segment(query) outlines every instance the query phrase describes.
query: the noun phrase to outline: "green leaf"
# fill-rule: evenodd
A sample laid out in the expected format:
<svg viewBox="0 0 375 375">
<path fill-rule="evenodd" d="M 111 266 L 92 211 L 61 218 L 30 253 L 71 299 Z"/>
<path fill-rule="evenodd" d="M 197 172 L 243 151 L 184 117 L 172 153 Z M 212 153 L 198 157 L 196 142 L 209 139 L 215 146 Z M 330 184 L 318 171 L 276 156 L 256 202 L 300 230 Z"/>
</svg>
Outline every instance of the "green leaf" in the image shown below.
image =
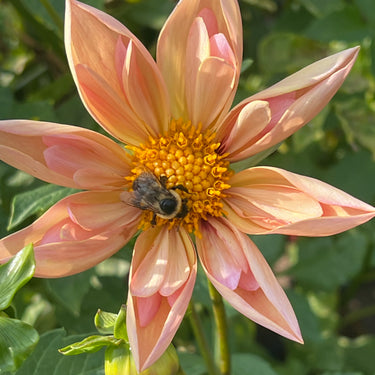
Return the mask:
<svg viewBox="0 0 375 375">
<path fill-rule="evenodd" d="M 320 171 L 320 176 L 315 175 L 314 177 L 321 179 L 321 180 L 338 187 L 348 193 L 366 202 L 373 202 L 375 197 L 375 191 L 368 187 L 375 186 L 375 164 L 368 152 L 363 151 L 354 153 L 347 154 L 345 158 L 341 160 L 331 168 L 323 173 Z M 348 171 L 350 171 L 350 178 L 348 178 Z M 364 224 L 367 226 L 372 223 Z"/>
<path fill-rule="evenodd" d="M 363 103 L 362 99 L 352 99 L 336 105 L 336 113 L 347 139 L 346 139 L 349 144 L 353 145 L 353 149 L 357 147 L 357 142 L 372 152 L 373 158 L 375 155 L 375 131 L 373 126 L 375 119 L 375 111 Z M 357 78 L 356 82 L 357 86 L 361 83 Z"/>
<path fill-rule="evenodd" d="M 314 373 L 320 374 L 320 372 L 329 370 L 332 371 L 338 371 L 344 368 L 343 361 L 344 363 L 344 354 L 342 348 L 339 347 L 337 337 L 327 337 L 320 341 L 300 348 L 301 351 L 305 351 L 306 355 L 305 359 L 306 367 L 308 368 L 315 369 Z"/>
<path fill-rule="evenodd" d="M 239 172 L 243 170 L 254 166 L 257 165 L 263 160 L 278 149 L 281 144 L 282 143 L 279 143 L 275 145 L 250 157 L 240 161 L 231 164 L 231 170 L 232 168 L 235 172 Z"/>
<path fill-rule="evenodd" d="M 241 74 L 243 74 L 245 72 L 253 65 L 254 61 L 253 59 L 247 58 L 242 61 L 241 68 Z"/>
<path fill-rule="evenodd" d="M 179 352 L 178 355 L 180 362 L 181 366 L 186 373 L 188 375 L 202 375 L 207 373 L 206 367 L 203 358 L 195 354 L 188 353 L 184 352 Z"/>
<path fill-rule="evenodd" d="M 14 256 L 8 263 L 0 266 L 0 310 L 6 309 L 10 304 L 16 292 L 32 278 L 35 270 L 35 262 L 33 252 L 33 245 L 28 245 Z"/>
<path fill-rule="evenodd" d="M 310 306 L 308 302 L 307 296 L 296 292 L 293 290 L 288 290 L 287 293 L 288 298 L 290 301 L 297 317 L 302 317 L 299 320 L 301 332 L 304 339 L 306 343 L 311 342 L 319 342 L 322 338 L 319 323 L 317 316 L 313 313 Z"/>
<path fill-rule="evenodd" d="M 88 128 L 92 130 L 99 131 L 103 131 L 94 121 L 85 108 L 82 103 L 79 97 L 76 95 L 66 99 L 56 107 L 56 114 L 59 123 L 68 124 L 79 125 L 77 126 Z M 71 80 L 69 78 L 69 83 Z"/>
<path fill-rule="evenodd" d="M 65 355 L 76 355 L 84 353 L 95 353 L 103 347 L 111 345 L 118 345 L 124 341 L 116 339 L 114 336 L 109 336 L 93 335 L 82 340 L 82 341 L 71 344 L 63 348 L 59 349 L 59 352 Z"/>
<path fill-rule="evenodd" d="M 21 0 L 12 0 L 12 4 L 15 8 L 21 17 L 27 30 L 28 34 L 40 43 L 47 46 L 51 49 L 61 58 L 65 58 L 65 53 L 62 38 L 62 34 L 60 34 L 49 25 L 45 22 L 45 18 L 40 18 L 38 12 L 37 8 L 41 6 L 39 1 L 36 7 L 29 7 L 27 1 Z"/>
<path fill-rule="evenodd" d="M 251 240 L 255 243 L 269 264 L 274 264 L 284 252 L 285 248 L 286 237 L 282 235 L 269 234 L 263 235 L 251 236 Z"/>
<path fill-rule="evenodd" d="M 373 26 L 371 27 L 375 27 L 375 2 L 372 0 L 354 0 L 354 2 L 358 8 L 361 13 L 364 20 L 365 20 Z"/>
<path fill-rule="evenodd" d="M 1 87 L 0 88 L 0 109 L 1 107 L 0 119 L 6 119 L 11 117 L 12 112 L 14 104 L 14 100 L 13 97 L 12 92 L 9 88 Z"/>
<path fill-rule="evenodd" d="M 357 42 L 368 36 L 368 30 L 359 11 L 355 6 L 348 5 L 340 11 L 334 12 L 322 18 L 318 19 L 310 25 L 306 31 L 306 36 L 312 39 L 324 42 L 331 42 L 334 40 L 339 40 L 349 42 Z"/>
<path fill-rule="evenodd" d="M 15 371 L 29 355 L 37 343 L 39 338 L 37 331 L 29 325 L 21 321 L 0 316 L 0 374 L 4 371 Z"/>
<path fill-rule="evenodd" d="M 299 252 L 299 261 L 294 267 L 289 270 L 289 273 L 294 276 L 299 284 L 309 288 L 320 290 L 331 291 L 347 282 L 360 271 L 366 251 L 366 239 L 364 235 L 359 232 L 353 231 L 341 235 L 336 242 L 330 238 L 313 239 L 313 241 L 303 240 L 299 242 L 300 251 Z"/>
<path fill-rule="evenodd" d="M 325 372 L 320 375 L 363 375 L 363 373 L 361 372 L 345 372 L 341 371 L 337 372 L 336 371 L 332 372 Z"/>
<path fill-rule="evenodd" d="M 35 15 L 35 19 L 39 21 L 41 25 L 43 25 L 47 28 L 52 29 L 58 34 L 62 35 L 62 31 L 64 11 L 64 5 L 61 1 L 57 0 L 26 0 L 28 1 L 23 0 L 24 7 L 29 10 L 30 14 Z"/>
<path fill-rule="evenodd" d="M 277 375 L 270 365 L 270 364 L 260 357 L 251 354 L 247 354 L 235 353 L 232 357 L 232 375 L 241 375 L 249 373 L 250 368 L 252 374 L 261 375 Z"/>
<path fill-rule="evenodd" d="M 319 18 L 340 10 L 344 7 L 344 3 L 343 0 L 329 0 L 331 1 L 323 0 L 300 0 L 300 3 L 310 12 L 315 16 Z"/>
<path fill-rule="evenodd" d="M 127 16 L 141 25 L 153 28 L 157 30 L 160 30 L 171 11 L 173 5 L 169 2 L 160 2 L 160 0 L 140 0 L 139 2 L 132 4 L 132 6 L 127 9 Z"/>
<path fill-rule="evenodd" d="M 243 1 L 256 7 L 258 7 L 267 11 L 271 12 L 275 12 L 277 9 L 277 5 L 275 1 L 273 0 L 243 0 Z"/>
<path fill-rule="evenodd" d="M 374 364 L 375 342 L 375 336 L 364 336 L 354 340 L 342 340 L 339 342 L 340 346 L 344 348 L 344 354 L 345 368 L 352 371 L 361 371 L 365 374 L 374 375 Z"/>
<path fill-rule="evenodd" d="M 53 295 L 60 303 L 62 305 L 75 316 L 78 316 L 79 314 L 84 297 L 88 292 L 90 288 L 90 280 L 94 273 L 93 269 L 90 269 L 86 271 L 78 274 L 66 277 L 46 280 L 47 285 L 49 290 Z"/>
<path fill-rule="evenodd" d="M 24 221 L 24 220 L 33 215 L 39 215 L 45 211 L 54 204 L 63 198 L 78 191 L 75 189 L 57 186 L 52 184 L 50 185 L 46 185 L 39 188 L 16 195 L 13 200 L 10 220 L 8 226 L 8 230 L 13 229 Z"/>
<path fill-rule="evenodd" d="M 317 60 L 326 56 L 326 49 L 320 44 L 313 40 L 307 38 L 303 36 L 287 32 L 275 32 L 262 39 L 259 48 L 259 60 L 258 62 L 264 71 L 268 73 L 291 73 L 309 64 L 313 61 Z"/>
<path fill-rule="evenodd" d="M 113 334 L 115 324 L 117 316 L 117 314 L 106 312 L 99 309 L 95 316 L 95 325 L 98 331 L 103 334 Z"/>
<path fill-rule="evenodd" d="M 199 264 L 198 269 L 197 276 L 193 292 L 193 300 L 198 303 L 200 303 L 204 306 L 208 308 L 210 308 L 211 307 L 210 302 L 210 298 L 207 283 L 207 277 L 201 266 Z"/>
<path fill-rule="evenodd" d="M 103 359 L 104 355 L 103 351 L 77 356 L 65 356 L 58 352 L 58 349 L 67 345 L 71 342 L 83 339 L 83 336 L 72 336 L 64 337 L 66 332 L 62 329 L 58 329 L 42 335 L 33 353 L 29 356 L 15 375 L 91 375 L 104 375 L 104 363 Z"/>
<path fill-rule="evenodd" d="M 124 280 L 117 277 L 96 277 L 92 277 L 93 284 L 89 290 L 84 296 L 81 302 L 79 315 L 68 313 L 66 309 L 67 305 L 56 304 L 56 314 L 61 325 L 73 332 L 81 333 L 90 332 L 93 328 L 93 319 L 99 307 L 105 311 L 117 311 L 121 302 L 124 298 L 126 285 L 123 281 Z M 54 292 L 57 297 L 59 291 L 57 286 Z M 74 282 L 66 288 L 74 288 Z M 89 273 L 93 272 L 93 269 L 89 270 L 83 273 Z M 75 279 L 70 277 L 72 281 Z M 61 288 L 65 288 L 62 284 Z"/>
</svg>

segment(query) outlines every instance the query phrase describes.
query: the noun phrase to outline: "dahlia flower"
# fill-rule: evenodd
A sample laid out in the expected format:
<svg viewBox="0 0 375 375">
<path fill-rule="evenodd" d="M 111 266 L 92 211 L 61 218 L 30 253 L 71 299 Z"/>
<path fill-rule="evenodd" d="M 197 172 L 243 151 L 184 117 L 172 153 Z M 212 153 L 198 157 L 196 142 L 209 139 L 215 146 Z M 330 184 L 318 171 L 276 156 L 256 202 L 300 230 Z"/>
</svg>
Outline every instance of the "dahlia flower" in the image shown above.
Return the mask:
<svg viewBox="0 0 375 375">
<path fill-rule="evenodd" d="M 316 62 L 267 89 L 246 99 L 231 109 L 239 78 L 242 56 L 242 33 L 240 11 L 236 0 L 181 0 L 164 25 L 158 41 L 156 62 L 137 38 L 121 23 L 99 10 L 75 0 L 66 0 L 65 45 L 70 68 L 80 96 L 90 114 L 117 142 L 101 134 L 79 127 L 38 121 L 10 120 L 0 122 L 0 158 L 7 163 L 47 182 L 83 190 L 59 201 L 32 224 L 0 240 L 0 260 L 5 263 L 28 243 L 34 243 L 37 277 L 63 277 L 83 271 L 99 263 L 119 250 L 139 231 L 131 264 L 127 305 L 127 327 L 130 345 L 138 370 L 143 370 L 156 361 L 169 345 L 186 311 L 195 283 L 198 257 L 207 276 L 219 293 L 236 309 L 250 319 L 292 340 L 302 342 L 299 326 L 291 305 L 264 258 L 247 234 L 279 233 L 289 235 L 320 236 L 333 235 L 363 223 L 375 216 L 375 208 L 323 182 L 277 168 L 258 166 L 234 173 L 230 164 L 245 159 L 278 144 L 311 120 L 329 101 L 343 82 L 356 58 L 359 48 L 351 48 Z"/>
</svg>

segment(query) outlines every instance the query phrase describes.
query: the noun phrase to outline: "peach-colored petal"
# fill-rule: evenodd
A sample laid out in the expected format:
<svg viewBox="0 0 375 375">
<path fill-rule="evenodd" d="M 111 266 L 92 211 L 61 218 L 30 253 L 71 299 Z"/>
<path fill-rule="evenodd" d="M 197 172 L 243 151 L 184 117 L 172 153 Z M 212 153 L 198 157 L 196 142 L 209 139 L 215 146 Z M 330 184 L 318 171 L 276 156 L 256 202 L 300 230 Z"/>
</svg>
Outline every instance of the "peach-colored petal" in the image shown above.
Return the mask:
<svg viewBox="0 0 375 375">
<path fill-rule="evenodd" d="M 140 121 L 138 117 L 136 117 L 132 111 L 126 111 L 123 103 L 124 99 L 117 94 L 108 84 L 105 80 L 86 65 L 80 64 L 76 64 L 75 69 L 83 102 L 89 104 L 90 108 L 86 105 L 87 108 L 96 121 L 104 127 L 107 131 L 128 144 L 137 144 L 144 140 L 147 134 L 153 133 L 151 129 L 147 129 L 145 124 Z M 127 131 L 125 135 L 120 133 Z"/>
<path fill-rule="evenodd" d="M 242 57 L 242 26 L 239 8 L 236 1 L 226 0 L 182 0 L 178 4 L 163 27 L 159 38 L 157 50 L 157 61 L 166 82 L 170 96 L 173 117 L 191 120 L 189 116 L 193 115 L 195 121 L 199 121 L 207 127 L 212 120 L 209 110 L 214 110 L 216 117 L 216 121 L 229 110 L 237 87 Z M 210 103 L 210 108 L 206 108 L 206 112 L 201 108 L 195 107 L 193 94 L 198 90 L 201 99 Z M 215 108 L 210 100 L 211 95 L 220 100 Z M 205 97 L 200 88 L 209 81 L 211 76 L 211 81 L 206 87 Z M 201 64 L 207 57 L 212 57 L 205 63 L 202 71 Z M 215 82 L 220 76 L 225 82 Z M 212 59 L 215 55 L 216 59 Z"/>
<path fill-rule="evenodd" d="M 228 219 L 244 232 L 252 234 L 271 233 L 277 233 L 293 235 L 314 236 L 325 236 L 335 234 L 350 229 L 367 221 L 375 216 L 375 208 L 357 199 L 342 191 L 316 179 L 292 173 L 281 169 L 269 167 L 255 167 L 240 172 L 233 176 L 229 182 L 232 187 L 225 192 L 229 195 L 225 199 L 225 208 Z"/>
<path fill-rule="evenodd" d="M 245 149 L 249 143 L 253 141 L 248 134 L 251 133 L 256 137 L 263 132 L 270 122 L 272 117 L 269 103 L 267 101 L 259 100 L 255 100 L 245 105 L 236 119 L 234 125 L 235 131 L 230 132 L 226 140 L 226 144 L 236 145 L 237 150 Z M 251 130 L 249 131 L 249 124 L 251 124 Z"/>
<path fill-rule="evenodd" d="M 303 341 L 296 318 L 291 305 L 264 258 L 254 243 L 227 220 L 223 218 L 211 218 L 207 221 L 201 223 L 200 230 L 203 238 L 197 238 L 197 250 L 203 267 L 209 279 L 215 287 L 231 305 L 248 318 L 265 327 L 292 340 L 299 342 Z M 233 259 L 241 259 L 242 263 L 233 268 L 234 263 Z M 222 278 L 223 273 L 228 273 L 226 279 Z M 234 272 L 234 276 L 230 277 L 230 272 Z M 213 252 L 216 256 L 211 255 Z"/>
<path fill-rule="evenodd" d="M 170 343 L 184 315 L 192 293 L 196 276 L 196 256 L 192 242 L 186 231 L 181 227 L 179 231 L 175 229 L 169 230 L 165 227 L 156 227 L 142 233 L 136 241 L 130 274 L 130 282 L 127 306 L 127 327 L 130 345 L 138 371 L 140 371 L 154 363 L 166 349 Z"/>
<path fill-rule="evenodd" d="M 312 64 L 269 88 L 241 102 L 229 113 L 217 130 L 217 137 L 222 142 L 221 151 L 230 153 L 228 159 L 233 162 L 244 159 L 271 147 L 277 144 L 295 132 L 318 114 L 334 95 L 345 79 L 354 63 L 360 47 L 355 47 L 328 57 Z M 248 114 L 242 115 L 243 111 L 250 112 L 249 104 L 255 101 L 263 101 L 268 102 L 271 116 L 266 127 L 253 126 L 253 116 Z M 240 138 L 236 136 L 239 131 L 244 135 Z"/>
<path fill-rule="evenodd" d="M 155 63 L 151 65 L 144 58 L 134 42 L 130 40 L 127 47 L 123 44 L 122 48 L 126 48 L 125 58 L 123 62 L 122 78 L 124 91 L 127 93 L 128 100 L 135 113 L 147 124 L 160 133 L 167 130 L 169 123 L 169 105 L 167 102 L 167 94 L 159 71 Z"/>
<path fill-rule="evenodd" d="M 112 255 L 128 242 L 137 230 L 141 211 L 125 204 L 120 201 L 119 192 L 81 192 L 65 198 L 53 206 L 37 220 L 29 226 L 0 240 L 0 262 L 2 263 L 6 261 L 29 243 L 33 243 L 36 262 L 36 269 L 35 276 L 42 277 L 62 277 L 81 272 L 97 264 Z"/>
<path fill-rule="evenodd" d="M 11 165 L 45 181 L 59 185 L 82 189 L 110 190 L 121 188 L 124 184 L 124 177 L 129 175 L 131 167 L 127 154 L 123 148 L 108 138 L 93 131 L 77 127 L 52 123 L 23 120 L 0 121 L 0 159 Z"/>
<path fill-rule="evenodd" d="M 131 281 L 131 291 L 134 296 L 143 297 L 147 297 L 152 295 L 159 291 L 160 295 L 167 296 L 172 294 L 182 286 L 188 278 L 190 273 L 190 267 L 188 258 L 183 248 L 176 243 L 176 237 L 164 235 L 160 235 L 155 239 L 150 236 L 142 236 L 140 240 L 142 248 L 147 249 L 147 253 L 139 264 L 138 264 Z M 176 264 L 170 263 L 177 258 Z"/>
<path fill-rule="evenodd" d="M 202 18 L 198 17 L 194 22 L 190 31 L 187 46 L 186 58 L 189 63 L 186 67 L 186 95 L 188 118 L 196 125 L 200 122 L 205 129 L 218 117 L 229 97 L 233 91 L 236 79 L 236 67 L 233 53 L 223 34 L 216 34 L 210 38 L 205 24 Z"/>
<path fill-rule="evenodd" d="M 74 0 L 66 0 L 65 33 L 65 44 L 69 64 L 81 98 L 90 114 L 110 133 L 126 143 L 138 144 L 145 141 L 149 135 L 154 136 L 166 129 L 169 121 L 169 108 L 167 91 L 160 72 L 155 62 L 149 53 L 139 40 L 122 24 L 110 16 L 90 6 Z"/>
</svg>

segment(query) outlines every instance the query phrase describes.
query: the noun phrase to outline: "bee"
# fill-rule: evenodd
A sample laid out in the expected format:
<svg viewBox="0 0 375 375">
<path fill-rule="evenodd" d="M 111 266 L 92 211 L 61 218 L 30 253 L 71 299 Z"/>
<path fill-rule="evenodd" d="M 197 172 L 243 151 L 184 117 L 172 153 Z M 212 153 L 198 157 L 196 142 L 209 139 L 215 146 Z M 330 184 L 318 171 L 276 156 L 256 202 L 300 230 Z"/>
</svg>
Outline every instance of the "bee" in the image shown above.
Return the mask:
<svg viewBox="0 0 375 375">
<path fill-rule="evenodd" d="M 168 178 L 167 176 L 161 176 L 159 180 L 153 173 L 146 171 L 140 174 L 134 181 L 132 186 L 133 192 L 124 192 L 121 194 L 121 198 L 125 203 L 144 210 L 151 210 L 154 214 L 151 224 L 156 226 L 156 215 L 164 219 L 183 218 L 188 214 L 187 200 L 182 198 L 175 190 L 179 189 L 185 192 L 189 191 L 182 185 L 178 185 L 170 189 L 167 189 L 166 185 Z"/>
</svg>

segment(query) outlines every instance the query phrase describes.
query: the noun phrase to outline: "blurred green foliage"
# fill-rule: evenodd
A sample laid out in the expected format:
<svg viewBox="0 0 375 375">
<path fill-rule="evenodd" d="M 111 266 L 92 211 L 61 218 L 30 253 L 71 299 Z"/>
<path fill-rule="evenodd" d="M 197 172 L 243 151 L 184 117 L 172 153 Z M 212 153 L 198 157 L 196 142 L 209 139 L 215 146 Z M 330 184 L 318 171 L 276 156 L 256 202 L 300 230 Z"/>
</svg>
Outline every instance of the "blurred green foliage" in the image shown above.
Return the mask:
<svg viewBox="0 0 375 375">
<path fill-rule="evenodd" d="M 361 52 L 351 73 L 342 88 L 327 107 L 310 123 L 282 144 L 279 149 L 262 162 L 326 181 L 371 204 L 375 205 L 375 0 L 241 0 L 240 4 L 244 31 L 244 65 L 236 102 L 270 85 L 310 63 L 335 52 L 356 45 L 361 45 Z M 373 221 L 344 234 L 322 239 L 290 238 L 279 236 L 258 236 L 254 239 L 277 273 L 296 311 L 305 341 L 303 346 L 288 341 L 252 323 L 228 306 L 231 346 L 234 356 L 233 374 L 243 374 L 251 367 L 253 375 L 375 375 L 375 225 Z M 51 121 L 76 125 L 102 131 L 89 116 L 79 99 L 65 57 L 63 35 L 64 0 L 1 0 L 0 5 L 0 119 L 20 118 Z M 85 336 L 70 337 L 94 332 L 93 319 L 97 309 L 116 312 L 125 300 L 127 291 L 126 281 L 133 243 L 130 244 L 116 255 L 93 269 L 78 275 L 58 280 L 33 279 L 16 296 L 12 304 L 17 318 L 35 327 L 41 335 L 38 346 L 16 374 L 103 374 L 103 352 L 87 357 L 65 358 L 56 350 Z M 69 189 L 50 186 L 0 162 L 0 233 L 1 237 L 30 223 L 54 202 L 69 193 Z M 158 32 L 176 2 L 171 0 L 91 0 L 86 2 L 108 12 L 126 25 L 155 54 Z M 181 362 L 187 375 L 205 374 L 205 370 L 188 321 L 184 320 L 173 342 L 181 352 Z M 208 337 L 212 337 L 212 313 L 208 301 L 205 280 L 200 274 L 193 296 L 200 305 L 200 314 Z"/>
</svg>

